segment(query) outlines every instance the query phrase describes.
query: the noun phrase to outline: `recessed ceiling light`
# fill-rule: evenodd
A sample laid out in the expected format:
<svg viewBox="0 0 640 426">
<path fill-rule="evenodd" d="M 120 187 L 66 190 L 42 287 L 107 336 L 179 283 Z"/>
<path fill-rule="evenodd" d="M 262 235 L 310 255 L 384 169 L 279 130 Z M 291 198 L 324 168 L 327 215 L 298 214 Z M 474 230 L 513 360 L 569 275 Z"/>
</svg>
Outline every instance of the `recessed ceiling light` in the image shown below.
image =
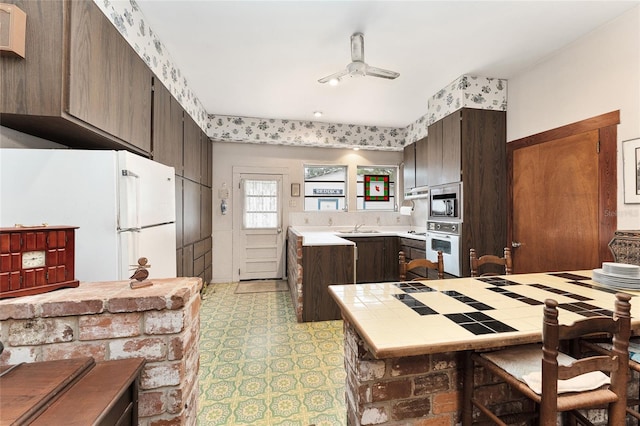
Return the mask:
<svg viewBox="0 0 640 426">
<path fill-rule="evenodd" d="M 316 111 L 312 114 L 317 118 L 318 118 L 322 117 L 323 113 L 320 111 Z"/>
</svg>

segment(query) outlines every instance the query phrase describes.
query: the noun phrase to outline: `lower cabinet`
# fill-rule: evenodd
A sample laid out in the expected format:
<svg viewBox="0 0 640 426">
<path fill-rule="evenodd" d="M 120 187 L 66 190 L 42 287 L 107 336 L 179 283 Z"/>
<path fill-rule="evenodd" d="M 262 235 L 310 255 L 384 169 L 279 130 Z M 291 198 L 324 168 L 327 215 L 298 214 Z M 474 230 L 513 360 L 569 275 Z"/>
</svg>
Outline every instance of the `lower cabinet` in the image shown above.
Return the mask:
<svg viewBox="0 0 640 426">
<path fill-rule="evenodd" d="M 405 261 L 408 262 L 415 259 L 426 259 L 426 242 L 421 240 L 400 237 L 399 239 L 399 247 L 398 251 L 403 251 L 405 255 Z M 418 268 L 407 272 L 406 280 L 410 280 L 423 278 L 427 278 L 427 272 L 426 268 Z"/>
<path fill-rule="evenodd" d="M 328 286 L 334 284 L 352 284 L 354 275 L 353 246 L 349 245 L 342 246 L 329 245 L 325 246 L 304 246 L 302 251 L 303 265 L 303 274 L 302 281 L 304 289 L 302 299 L 303 307 L 302 318 L 303 322 L 315 321 L 336 320 L 341 318 L 341 312 L 337 304 L 328 292 Z"/>
<path fill-rule="evenodd" d="M 397 281 L 399 272 L 398 265 L 398 237 L 368 237 L 353 237 L 345 238 L 355 243 L 357 256 L 356 263 L 356 283 L 367 283 L 391 281 Z"/>
</svg>

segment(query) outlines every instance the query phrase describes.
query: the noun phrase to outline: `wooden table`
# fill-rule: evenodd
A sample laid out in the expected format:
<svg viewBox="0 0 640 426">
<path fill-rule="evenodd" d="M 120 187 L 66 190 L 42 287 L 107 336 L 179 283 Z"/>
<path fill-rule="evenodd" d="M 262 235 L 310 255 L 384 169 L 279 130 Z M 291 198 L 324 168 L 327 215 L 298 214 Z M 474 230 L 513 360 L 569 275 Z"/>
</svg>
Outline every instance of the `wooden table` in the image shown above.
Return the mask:
<svg viewBox="0 0 640 426">
<path fill-rule="evenodd" d="M 119 424 L 126 425 L 137 424 L 138 376 L 144 365 L 144 359 L 136 358 L 98 362 L 89 357 L 23 364 L 0 367 L 0 425 L 27 424 L 34 425 L 112 425 Z"/>
</svg>

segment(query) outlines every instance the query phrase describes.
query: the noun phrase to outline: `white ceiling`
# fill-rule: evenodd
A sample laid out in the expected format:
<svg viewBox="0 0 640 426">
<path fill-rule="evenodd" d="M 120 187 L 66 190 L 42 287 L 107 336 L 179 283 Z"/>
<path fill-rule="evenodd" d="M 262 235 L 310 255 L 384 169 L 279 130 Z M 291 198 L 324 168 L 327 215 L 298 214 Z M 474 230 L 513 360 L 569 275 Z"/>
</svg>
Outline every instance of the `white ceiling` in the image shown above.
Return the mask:
<svg viewBox="0 0 640 426">
<path fill-rule="evenodd" d="M 136 0 L 150 27 L 158 36 L 208 113 L 224 115 L 318 121 L 397 127 L 404 127 L 427 113 L 427 99 L 462 74 L 510 79 L 527 70 L 565 46 L 640 3 L 639 1 L 290 1 Z M 348 79 L 336 87 L 318 83 L 318 79 L 343 69 L 350 61 L 350 34 L 363 31 L 365 39 L 365 61 L 370 65 L 400 72 L 400 77 L 394 80 L 369 77 Z M 325 112 L 321 119 L 314 118 L 312 113 L 317 110 Z"/>
</svg>

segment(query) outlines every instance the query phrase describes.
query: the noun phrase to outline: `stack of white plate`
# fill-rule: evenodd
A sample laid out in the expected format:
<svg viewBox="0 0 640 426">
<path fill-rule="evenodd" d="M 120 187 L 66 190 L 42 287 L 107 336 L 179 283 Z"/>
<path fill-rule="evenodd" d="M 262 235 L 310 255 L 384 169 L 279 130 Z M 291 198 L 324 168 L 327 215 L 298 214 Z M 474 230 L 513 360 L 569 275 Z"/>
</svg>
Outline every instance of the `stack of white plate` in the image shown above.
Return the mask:
<svg viewBox="0 0 640 426">
<path fill-rule="evenodd" d="M 640 291 L 640 266 L 627 264 L 608 262 L 604 262 L 601 269 L 594 269 L 592 276 L 593 280 L 604 285 L 618 289 L 633 290 Z"/>
</svg>

